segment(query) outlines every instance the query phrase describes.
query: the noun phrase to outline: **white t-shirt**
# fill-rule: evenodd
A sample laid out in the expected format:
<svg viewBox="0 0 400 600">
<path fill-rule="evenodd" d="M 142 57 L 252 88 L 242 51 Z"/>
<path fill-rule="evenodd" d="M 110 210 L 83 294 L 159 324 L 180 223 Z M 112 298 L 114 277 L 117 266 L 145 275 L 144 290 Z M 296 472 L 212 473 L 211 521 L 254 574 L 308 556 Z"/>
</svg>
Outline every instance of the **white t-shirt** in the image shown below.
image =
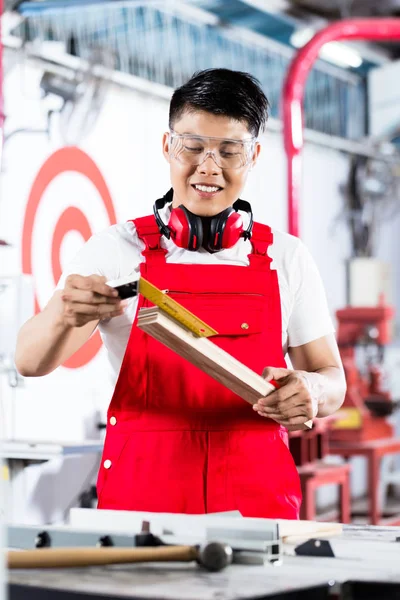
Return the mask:
<svg viewBox="0 0 400 600">
<path fill-rule="evenodd" d="M 271 267 L 277 269 L 282 311 L 282 346 L 285 355 L 289 346 L 293 347 L 302 345 L 329 334 L 334 331 L 321 278 L 314 261 L 303 243 L 297 238 L 281 231 L 272 229 L 273 243 L 267 252 L 272 259 Z M 134 224 L 129 222 L 112 226 L 105 230 L 92 236 L 81 249 L 63 273 L 57 287 L 62 288 L 66 277 L 70 274 L 90 275 L 95 274 L 105 276 L 109 282 L 139 270 L 139 264 L 145 260 L 141 253 L 144 248 L 143 242 L 138 238 Z M 228 264 L 246 267 L 249 263 L 248 256 L 251 252 L 251 242 L 241 238 L 233 247 L 211 254 L 204 249 L 194 252 L 177 247 L 173 241 L 162 237 L 161 245 L 167 250 L 166 259 L 167 263 L 194 264 Z M 137 311 L 138 298 L 129 299 L 123 315 L 107 321 L 100 322 L 99 329 L 112 369 L 112 376 L 116 383 L 133 322 Z M 168 223 L 170 209 L 166 206 L 160 213 L 164 221 Z"/>
</svg>

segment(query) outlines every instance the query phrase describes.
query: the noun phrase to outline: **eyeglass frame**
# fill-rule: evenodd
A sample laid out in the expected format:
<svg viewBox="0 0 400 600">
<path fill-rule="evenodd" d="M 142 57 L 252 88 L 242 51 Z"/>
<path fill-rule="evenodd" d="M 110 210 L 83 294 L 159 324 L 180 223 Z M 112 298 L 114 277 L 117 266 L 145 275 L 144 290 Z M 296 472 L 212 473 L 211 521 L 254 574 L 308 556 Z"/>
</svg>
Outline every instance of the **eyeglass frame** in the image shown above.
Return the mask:
<svg viewBox="0 0 400 600">
<path fill-rule="evenodd" d="M 251 155 L 255 154 L 254 153 L 255 146 L 257 142 L 257 137 L 255 136 L 245 140 L 226 138 L 217 137 L 211 136 L 203 136 L 196 134 L 180 134 L 171 129 L 170 128 L 169 135 L 172 141 L 173 138 L 185 139 L 186 138 L 197 138 L 200 140 L 217 140 L 230 143 L 240 143 L 244 145 L 250 143 L 253 145 Z M 193 164 L 192 166 L 201 166 L 210 154 L 215 162 L 220 169 L 225 170 L 236 170 L 244 167 L 248 165 L 252 162 L 252 157 L 249 152 L 249 157 L 248 161 L 238 167 L 221 167 L 218 163 L 214 151 L 208 150 L 205 155 L 203 161 L 196 165 Z M 168 155 L 172 157 L 181 162 L 177 157 L 173 156 L 171 149 L 171 145 L 170 143 Z M 189 163 L 182 163 L 185 164 L 191 164 Z"/>
</svg>

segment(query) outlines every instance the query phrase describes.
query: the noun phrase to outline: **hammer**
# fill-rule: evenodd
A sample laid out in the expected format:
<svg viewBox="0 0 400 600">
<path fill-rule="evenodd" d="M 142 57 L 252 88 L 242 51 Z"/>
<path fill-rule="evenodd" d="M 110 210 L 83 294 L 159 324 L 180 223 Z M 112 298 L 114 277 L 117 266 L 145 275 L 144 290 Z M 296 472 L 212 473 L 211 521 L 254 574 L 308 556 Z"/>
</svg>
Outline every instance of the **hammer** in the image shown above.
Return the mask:
<svg viewBox="0 0 400 600">
<path fill-rule="evenodd" d="M 195 546 L 175 546 L 124 548 L 118 547 L 106 547 L 94 548 L 90 547 L 44 548 L 29 550 L 7 551 L 7 567 L 13 569 L 77 567 L 112 564 L 154 562 L 187 562 L 196 561 L 208 571 L 219 571 L 231 564 L 233 553 L 232 548 L 226 544 L 217 542 L 208 542 L 203 545 Z"/>
</svg>

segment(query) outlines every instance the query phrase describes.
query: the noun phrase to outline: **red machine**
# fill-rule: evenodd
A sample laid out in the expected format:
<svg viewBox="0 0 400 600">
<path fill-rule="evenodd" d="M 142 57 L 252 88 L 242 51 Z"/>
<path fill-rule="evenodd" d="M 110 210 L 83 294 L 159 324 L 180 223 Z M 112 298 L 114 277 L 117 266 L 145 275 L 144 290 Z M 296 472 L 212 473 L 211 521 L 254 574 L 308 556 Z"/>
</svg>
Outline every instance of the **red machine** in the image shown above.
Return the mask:
<svg viewBox="0 0 400 600">
<path fill-rule="evenodd" d="M 393 427 L 387 418 L 393 411 L 397 404 L 386 389 L 384 385 L 382 364 L 383 360 L 384 346 L 389 343 L 391 336 L 391 322 L 394 312 L 392 307 L 383 305 L 374 307 L 350 307 L 337 311 L 338 327 L 338 343 L 345 371 L 347 383 L 347 391 L 344 403 L 338 414 L 343 416 L 336 421 L 332 428 L 330 437 L 332 441 L 363 441 L 393 436 Z"/>
</svg>

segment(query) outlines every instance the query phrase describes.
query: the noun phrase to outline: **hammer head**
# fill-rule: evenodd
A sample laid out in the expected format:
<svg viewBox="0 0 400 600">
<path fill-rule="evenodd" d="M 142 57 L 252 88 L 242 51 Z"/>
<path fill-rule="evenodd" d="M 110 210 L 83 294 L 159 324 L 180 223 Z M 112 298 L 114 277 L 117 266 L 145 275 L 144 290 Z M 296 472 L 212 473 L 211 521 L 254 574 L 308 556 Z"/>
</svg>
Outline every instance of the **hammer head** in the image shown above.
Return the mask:
<svg viewBox="0 0 400 600">
<path fill-rule="evenodd" d="M 218 542 L 210 542 L 198 547 L 198 561 L 201 566 L 210 571 L 219 571 L 223 569 L 227 566 L 232 563 L 233 553 L 232 548 L 226 544 Z"/>
</svg>

